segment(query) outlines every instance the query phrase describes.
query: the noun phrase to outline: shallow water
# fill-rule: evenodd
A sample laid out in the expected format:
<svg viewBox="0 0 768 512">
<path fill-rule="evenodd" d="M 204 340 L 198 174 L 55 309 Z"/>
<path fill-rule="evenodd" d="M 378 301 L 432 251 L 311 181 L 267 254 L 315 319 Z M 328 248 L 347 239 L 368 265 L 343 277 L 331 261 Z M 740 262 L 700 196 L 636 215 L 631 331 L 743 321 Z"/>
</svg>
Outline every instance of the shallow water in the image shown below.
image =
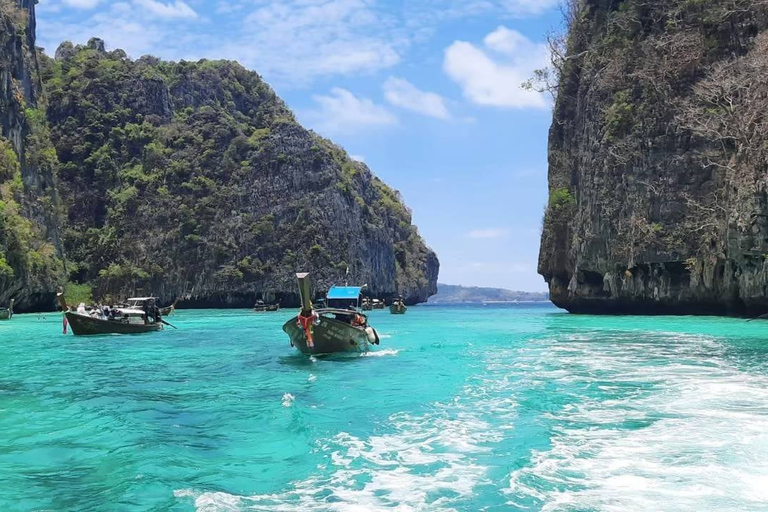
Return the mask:
<svg viewBox="0 0 768 512">
<path fill-rule="evenodd" d="M 370 317 L 382 335 L 382 348 L 363 357 L 307 358 L 293 352 L 279 327 L 292 313 L 256 314 L 245 311 L 179 311 L 169 320 L 180 328 L 150 335 L 83 338 L 61 335 L 61 316 L 16 315 L 11 322 L 0 322 L 0 510 L 430 510 L 528 510 L 571 511 L 678 510 L 768 510 L 768 323 L 716 318 L 575 317 L 541 304 L 500 307 L 415 307 L 402 317 L 375 310 Z"/>
</svg>

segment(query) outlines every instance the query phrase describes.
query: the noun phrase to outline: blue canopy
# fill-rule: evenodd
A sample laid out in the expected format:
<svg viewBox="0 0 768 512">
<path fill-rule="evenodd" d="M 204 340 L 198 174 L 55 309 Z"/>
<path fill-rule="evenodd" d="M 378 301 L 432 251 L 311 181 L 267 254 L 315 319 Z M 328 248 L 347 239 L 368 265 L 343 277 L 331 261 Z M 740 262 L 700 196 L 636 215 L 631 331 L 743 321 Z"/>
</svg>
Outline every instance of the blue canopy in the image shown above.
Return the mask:
<svg viewBox="0 0 768 512">
<path fill-rule="evenodd" d="M 361 293 L 362 287 L 343 287 L 333 286 L 329 291 L 327 295 L 327 299 L 331 300 L 338 299 L 358 299 Z"/>
</svg>

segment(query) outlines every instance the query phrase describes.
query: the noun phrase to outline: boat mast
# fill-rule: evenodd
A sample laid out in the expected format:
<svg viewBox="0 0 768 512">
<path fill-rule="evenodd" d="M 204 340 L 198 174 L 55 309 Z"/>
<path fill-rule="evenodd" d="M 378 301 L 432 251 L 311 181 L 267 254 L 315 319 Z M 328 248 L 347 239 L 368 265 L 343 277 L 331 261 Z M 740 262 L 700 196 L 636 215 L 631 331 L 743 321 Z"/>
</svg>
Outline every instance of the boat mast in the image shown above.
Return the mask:
<svg viewBox="0 0 768 512">
<path fill-rule="evenodd" d="M 297 273 L 296 275 L 299 286 L 299 290 L 302 306 L 302 314 L 306 316 L 310 315 L 313 310 L 310 287 L 309 273 Z"/>
</svg>

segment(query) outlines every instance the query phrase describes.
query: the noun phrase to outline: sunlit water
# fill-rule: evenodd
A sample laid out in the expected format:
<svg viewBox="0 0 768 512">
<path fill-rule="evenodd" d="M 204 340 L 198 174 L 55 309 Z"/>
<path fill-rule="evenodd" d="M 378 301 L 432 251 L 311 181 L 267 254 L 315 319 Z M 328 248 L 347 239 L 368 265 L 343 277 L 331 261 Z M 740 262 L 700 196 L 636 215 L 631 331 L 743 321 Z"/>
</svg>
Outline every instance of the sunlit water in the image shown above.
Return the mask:
<svg viewBox="0 0 768 512">
<path fill-rule="evenodd" d="M 377 311 L 370 316 L 382 335 L 382 347 L 365 357 L 309 359 L 294 352 L 279 327 L 292 313 L 256 314 L 245 311 L 179 312 L 169 319 L 180 328 L 150 335 L 83 338 L 61 335 L 61 316 L 18 315 L 10 322 L 0 322 L 0 510 L 338 510 L 422 510 L 679 511 L 768 509 L 768 323 L 712 318 L 579 317 L 566 315 L 547 305 L 496 307 L 415 307 L 403 317 Z"/>
</svg>

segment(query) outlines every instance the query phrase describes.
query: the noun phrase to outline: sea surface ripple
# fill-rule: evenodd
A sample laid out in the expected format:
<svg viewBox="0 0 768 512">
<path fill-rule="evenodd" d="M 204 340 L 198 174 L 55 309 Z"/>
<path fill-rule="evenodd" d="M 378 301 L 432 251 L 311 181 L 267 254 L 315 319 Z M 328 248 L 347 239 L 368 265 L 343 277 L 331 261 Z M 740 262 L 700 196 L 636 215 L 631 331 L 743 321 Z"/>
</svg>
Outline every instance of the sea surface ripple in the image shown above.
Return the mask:
<svg viewBox="0 0 768 512">
<path fill-rule="evenodd" d="M 256 314 L 245 311 L 181 311 L 169 319 L 180 328 L 143 336 L 63 337 L 60 315 L 20 315 L 0 324 L 0 510 L 346 511 L 521 510 L 545 511 L 768 510 L 768 323 L 718 318 L 572 317 L 548 305 L 507 306 L 415 307 L 402 317 L 375 310 L 370 319 L 382 335 L 382 347 L 363 357 L 305 357 L 293 352 L 280 328 L 292 313 Z"/>
</svg>

